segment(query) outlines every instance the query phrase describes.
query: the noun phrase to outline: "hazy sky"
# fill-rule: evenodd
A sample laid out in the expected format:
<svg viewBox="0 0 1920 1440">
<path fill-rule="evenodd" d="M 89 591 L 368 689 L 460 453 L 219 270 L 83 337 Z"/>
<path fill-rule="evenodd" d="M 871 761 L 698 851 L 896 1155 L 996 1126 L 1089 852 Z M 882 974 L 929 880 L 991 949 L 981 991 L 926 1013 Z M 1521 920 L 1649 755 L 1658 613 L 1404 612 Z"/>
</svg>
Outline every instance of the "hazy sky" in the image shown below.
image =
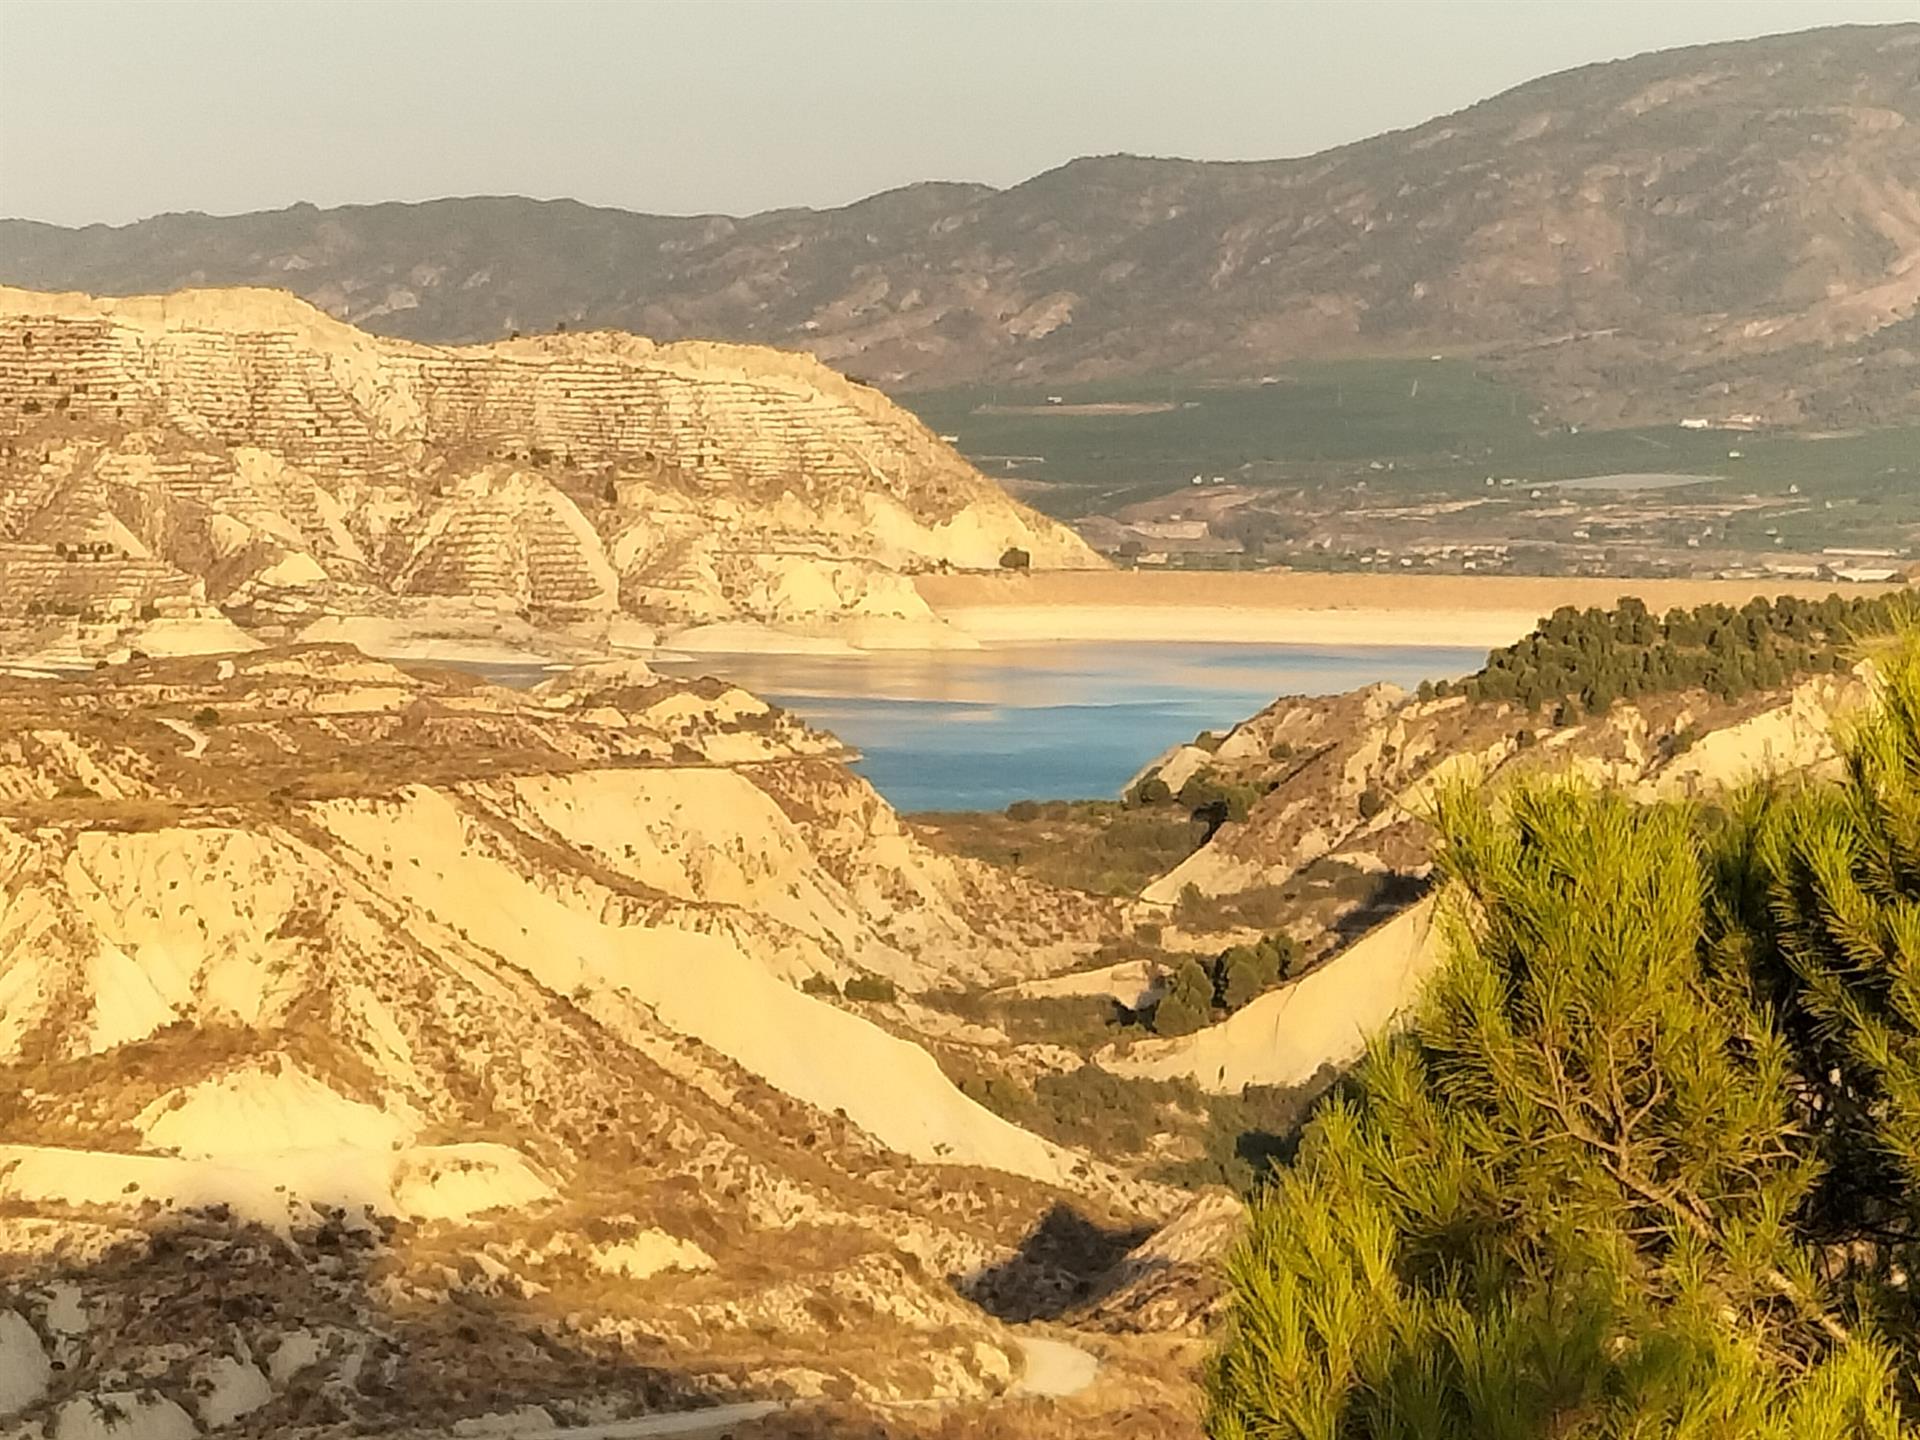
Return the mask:
<svg viewBox="0 0 1920 1440">
<path fill-rule="evenodd" d="M 926 177 L 1013 183 L 1081 154 L 1124 152 L 1226 159 L 1297 155 L 1427 119 L 1551 70 L 1672 46 L 1840 23 L 1920 19 L 1920 0 L 1274 0 L 1264 3 L 1126 3 L 1122 0 L 785 0 L 781 3 L 452 0 L 203 0 L 0 0 L 0 213 L 68 223 L 119 222 L 166 210 L 245 211 L 307 200 L 321 204 L 509 192 L 674 213 L 833 205 Z"/>
</svg>

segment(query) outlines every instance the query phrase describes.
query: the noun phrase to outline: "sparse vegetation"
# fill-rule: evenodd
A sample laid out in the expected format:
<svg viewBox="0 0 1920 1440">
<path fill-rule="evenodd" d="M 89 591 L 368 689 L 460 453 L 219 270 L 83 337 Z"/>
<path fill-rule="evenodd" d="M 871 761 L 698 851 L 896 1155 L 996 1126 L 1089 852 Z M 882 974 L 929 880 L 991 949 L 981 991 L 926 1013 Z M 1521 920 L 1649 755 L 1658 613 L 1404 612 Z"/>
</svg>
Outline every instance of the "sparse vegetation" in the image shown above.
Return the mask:
<svg viewBox="0 0 1920 1440">
<path fill-rule="evenodd" d="M 1068 1072 L 1043 1074 L 1029 1088 L 998 1073 L 976 1071 L 956 1077 L 963 1092 L 1008 1119 L 1060 1143 L 1112 1158 L 1142 1157 L 1158 1149 L 1171 1149 L 1179 1155 L 1159 1162 L 1153 1172 L 1165 1182 L 1193 1188 L 1225 1184 L 1244 1194 L 1264 1183 L 1273 1160 L 1289 1153 L 1312 1106 L 1337 1078 L 1329 1070 L 1298 1087 L 1248 1087 L 1238 1095 L 1209 1095 L 1188 1080 L 1162 1081 L 1121 1077 L 1091 1062 Z"/>
<path fill-rule="evenodd" d="M 952 812 L 915 815 L 914 823 L 946 850 L 1010 868 L 1048 884 L 1108 895 L 1131 894 L 1193 852 L 1208 830 L 1183 811 L 1105 801 L 1019 801 L 1002 813 Z"/>
<path fill-rule="evenodd" d="M 1025 997 L 965 990 L 938 990 L 918 997 L 922 1002 L 975 1023 L 993 1025 L 1017 1044 L 1048 1044 L 1087 1054 L 1112 1041 L 1120 1032 L 1138 1023 L 1136 1015 L 1107 996 Z"/>
<path fill-rule="evenodd" d="M 1163 996 L 1152 1011 L 1151 1026 L 1157 1035 L 1174 1036 L 1187 1034 L 1225 1018 L 1284 981 L 1303 973 L 1304 953 L 1299 943 L 1283 933 L 1266 936 L 1254 945 L 1234 945 L 1208 960 L 1189 957 L 1174 970 Z"/>
</svg>

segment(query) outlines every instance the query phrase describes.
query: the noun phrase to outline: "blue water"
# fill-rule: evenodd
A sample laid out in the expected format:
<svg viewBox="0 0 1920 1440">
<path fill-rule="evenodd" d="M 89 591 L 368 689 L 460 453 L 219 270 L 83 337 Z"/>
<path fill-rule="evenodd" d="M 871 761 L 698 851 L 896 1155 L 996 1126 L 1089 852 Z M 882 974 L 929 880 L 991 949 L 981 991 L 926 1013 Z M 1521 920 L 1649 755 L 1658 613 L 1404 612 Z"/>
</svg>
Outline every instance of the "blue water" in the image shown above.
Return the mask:
<svg viewBox="0 0 1920 1440">
<path fill-rule="evenodd" d="M 845 657 L 707 654 L 655 666 L 668 674 L 723 676 L 839 736 L 863 755 L 856 766 L 898 810 L 999 809 L 1015 800 L 1114 797 L 1138 769 L 1168 747 L 1207 729 L 1225 729 L 1285 694 L 1328 695 L 1386 679 L 1410 688 L 1422 679 L 1463 675 L 1484 663 L 1485 650 L 1369 647 L 1346 650 L 1298 645 L 1031 643 L 978 651 L 912 652 Z"/>
</svg>

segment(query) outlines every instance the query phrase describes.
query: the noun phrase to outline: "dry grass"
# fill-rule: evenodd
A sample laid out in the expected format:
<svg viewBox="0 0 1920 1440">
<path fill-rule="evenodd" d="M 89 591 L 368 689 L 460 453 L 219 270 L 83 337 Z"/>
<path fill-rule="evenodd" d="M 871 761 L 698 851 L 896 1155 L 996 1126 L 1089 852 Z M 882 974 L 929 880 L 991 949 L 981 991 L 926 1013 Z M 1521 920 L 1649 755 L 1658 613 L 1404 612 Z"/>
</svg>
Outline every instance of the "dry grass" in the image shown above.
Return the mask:
<svg viewBox="0 0 1920 1440">
<path fill-rule="evenodd" d="M 1012 806 L 1008 812 L 938 812 L 913 816 L 912 826 L 940 849 L 1011 869 L 1042 883 L 1103 895 L 1129 896 L 1191 854 L 1205 836 L 1207 827 L 1178 807 L 1139 809 L 1108 801 L 1053 802 Z"/>
</svg>

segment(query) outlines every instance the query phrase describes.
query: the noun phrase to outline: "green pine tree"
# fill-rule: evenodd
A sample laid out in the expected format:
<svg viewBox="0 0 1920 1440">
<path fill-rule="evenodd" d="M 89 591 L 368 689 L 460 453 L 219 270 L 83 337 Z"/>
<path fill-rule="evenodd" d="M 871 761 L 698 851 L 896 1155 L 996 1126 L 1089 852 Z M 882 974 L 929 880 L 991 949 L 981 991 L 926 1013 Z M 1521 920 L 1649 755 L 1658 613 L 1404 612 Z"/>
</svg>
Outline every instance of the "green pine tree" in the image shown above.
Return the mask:
<svg viewBox="0 0 1920 1440">
<path fill-rule="evenodd" d="M 1710 883 L 1715 873 L 1686 811 L 1551 785 L 1518 790 L 1497 813 L 1477 792 L 1455 791 L 1439 805 L 1444 867 L 1452 882 L 1451 957 L 1408 1033 L 1374 1048 L 1349 1089 L 1311 1125 L 1298 1159 L 1254 1205 L 1246 1237 L 1231 1261 L 1232 1324 L 1208 1378 L 1209 1432 L 1218 1439 L 1517 1440 L 1560 1436 L 1891 1437 L 1901 1434 L 1891 1360 L 1824 1285 L 1794 1220 L 1815 1190 L 1821 1165 L 1802 1140 L 1796 1053 L 1757 992 L 1744 949 L 1722 936 Z"/>
</svg>

